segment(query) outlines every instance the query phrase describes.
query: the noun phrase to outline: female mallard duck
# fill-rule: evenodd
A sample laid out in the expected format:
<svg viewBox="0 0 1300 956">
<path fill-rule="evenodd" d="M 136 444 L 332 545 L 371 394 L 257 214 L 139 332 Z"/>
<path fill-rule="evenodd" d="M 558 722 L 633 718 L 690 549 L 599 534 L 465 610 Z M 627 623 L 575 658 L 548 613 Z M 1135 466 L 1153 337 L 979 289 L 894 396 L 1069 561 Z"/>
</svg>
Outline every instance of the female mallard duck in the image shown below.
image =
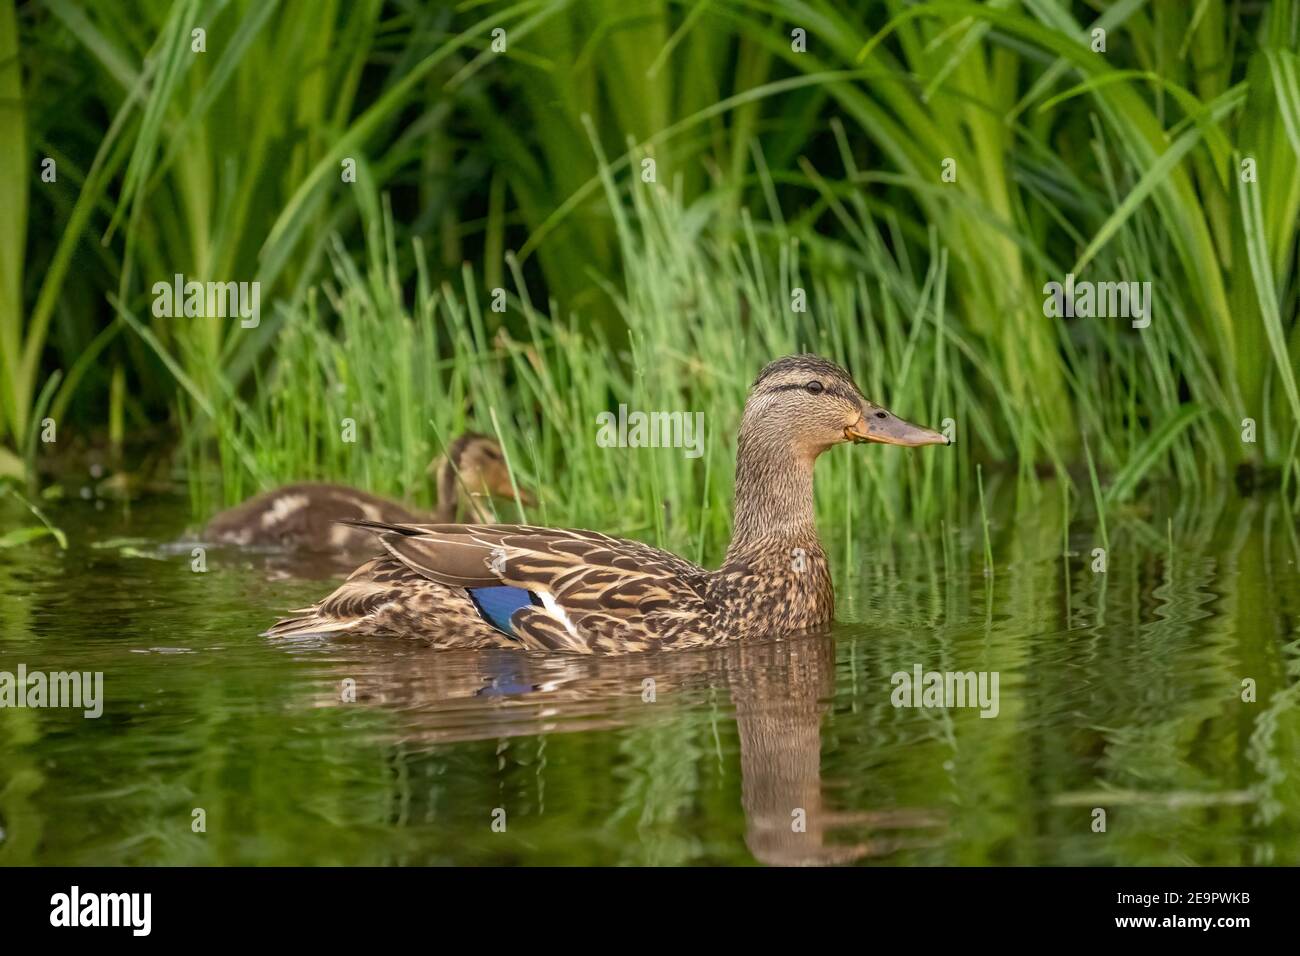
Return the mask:
<svg viewBox="0 0 1300 956">
<path fill-rule="evenodd" d="M 829 566 L 813 523 L 814 460 L 833 445 L 851 441 L 914 446 L 949 443 L 942 434 L 908 423 L 867 400 L 844 369 L 818 356 L 800 355 L 780 359 L 762 370 L 747 398 L 738 439 L 733 537 L 721 567 L 712 572 L 651 546 L 594 532 L 515 525 L 475 526 L 374 521 L 356 522 L 376 534 L 387 554 L 359 567 L 344 584 L 317 605 L 271 627 L 269 635 L 338 633 L 414 637 L 440 647 L 494 647 L 612 653 L 716 644 L 825 628 L 833 618 L 834 596 Z"/>
<path fill-rule="evenodd" d="M 214 516 L 206 528 L 205 540 L 242 546 L 268 546 L 296 551 L 375 553 L 374 533 L 340 522 L 362 520 L 399 524 L 431 520 L 441 523 L 453 522 L 463 513 L 473 522 L 491 522 L 492 515 L 483 502 L 485 495 L 514 500 L 516 496 L 501 448 L 494 439 L 472 432 L 460 435 L 428 469 L 438 482 L 438 509 L 428 517 L 391 501 L 347 486 L 315 483 L 295 483 L 269 491 Z M 530 505 L 531 497 L 521 490 L 519 499 Z"/>
</svg>

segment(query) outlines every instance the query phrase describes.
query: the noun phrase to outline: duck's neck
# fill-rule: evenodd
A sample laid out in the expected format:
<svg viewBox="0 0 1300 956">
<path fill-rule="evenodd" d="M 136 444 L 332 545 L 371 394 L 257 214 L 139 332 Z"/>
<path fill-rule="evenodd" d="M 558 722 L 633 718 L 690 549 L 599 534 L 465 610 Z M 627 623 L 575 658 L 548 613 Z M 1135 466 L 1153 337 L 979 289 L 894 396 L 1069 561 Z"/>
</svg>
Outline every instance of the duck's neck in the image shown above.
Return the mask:
<svg viewBox="0 0 1300 956">
<path fill-rule="evenodd" d="M 462 493 L 456 478 L 453 473 L 450 486 L 443 485 L 439 495 L 439 500 L 434 515 L 435 523 L 456 523 L 462 519 L 466 522 L 481 524 L 492 522 L 492 512 L 483 504 L 481 499 L 471 494 Z"/>
<path fill-rule="evenodd" d="M 437 493 L 437 505 L 433 515 L 434 523 L 454 523 L 458 512 L 458 492 L 456 475 L 449 459 L 443 456 L 438 463 L 436 471 Z"/>
<path fill-rule="evenodd" d="M 814 458 L 794 453 L 787 448 L 751 439 L 743 428 L 738 444 L 734 504 L 734 531 L 727 555 L 728 561 L 757 549 L 818 544 L 814 516 L 813 489 Z"/>
</svg>

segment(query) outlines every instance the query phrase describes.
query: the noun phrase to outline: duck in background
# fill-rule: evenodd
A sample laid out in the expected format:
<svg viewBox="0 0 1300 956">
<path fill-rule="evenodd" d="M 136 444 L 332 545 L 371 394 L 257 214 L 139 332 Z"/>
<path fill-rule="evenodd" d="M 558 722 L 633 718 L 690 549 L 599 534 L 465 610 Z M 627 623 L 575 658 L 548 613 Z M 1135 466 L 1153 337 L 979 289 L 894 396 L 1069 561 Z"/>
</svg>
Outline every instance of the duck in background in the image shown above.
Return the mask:
<svg viewBox="0 0 1300 956">
<path fill-rule="evenodd" d="M 491 523 L 494 517 L 486 499 L 492 497 L 534 504 L 531 494 L 513 485 L 501 447 L 493 438 L 469 431 L 456 438 L 428 468 L 438 487 L 438 507 L 432 514 L 415 511 L 393 501 L 344 485 L 305 482 L 290 484 L 265 492 L 214 516 L 205 529 L 204 541 L 247 547 L 268 547 L 291 551 L 344 554 L 372 554 L 377 546 L 373 532 L 339 522 L 365 520 L 387 523 L 431 522 L 442 525 L 463 520 L 470 523 Z"/>
</svg>

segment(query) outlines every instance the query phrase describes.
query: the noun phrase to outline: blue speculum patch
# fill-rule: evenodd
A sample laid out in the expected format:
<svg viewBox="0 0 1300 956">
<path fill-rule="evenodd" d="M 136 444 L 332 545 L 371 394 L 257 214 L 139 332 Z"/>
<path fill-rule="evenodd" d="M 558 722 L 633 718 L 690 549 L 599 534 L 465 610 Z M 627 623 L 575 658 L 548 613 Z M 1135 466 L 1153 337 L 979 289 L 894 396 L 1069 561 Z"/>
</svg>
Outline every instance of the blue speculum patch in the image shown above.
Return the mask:
<svg viewBox="0 0 1300 956">
<path fill-rule="evenodd" d="M 492 586 L 467 589 L 468 593 L 482 616 L 494 627 L 511 637 L 516 637 L 510 619 L 514 612 L 522 607 L 535 605 L 539 603 L 533 593 L 525 589 L 509 586 Z"/>
</svg>

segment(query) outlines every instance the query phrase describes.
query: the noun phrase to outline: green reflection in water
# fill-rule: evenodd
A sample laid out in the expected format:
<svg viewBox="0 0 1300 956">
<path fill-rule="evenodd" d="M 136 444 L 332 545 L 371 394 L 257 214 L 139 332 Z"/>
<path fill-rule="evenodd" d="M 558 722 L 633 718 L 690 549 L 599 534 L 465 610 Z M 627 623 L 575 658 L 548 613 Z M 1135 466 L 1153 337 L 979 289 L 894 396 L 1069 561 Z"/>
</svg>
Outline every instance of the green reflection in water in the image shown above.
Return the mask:
<svg viewBox="0 0 1300 956">
<path fill-rule="evenodd" d="M 826 529 L 829 553 L 854 556 L 838 570 L 841 624 L 831 637 L 615 659 L 540 658 L 520 654 L 433 652 L 407 644 L 351 642 L 274 643 L 257 635 L 280 611 L 312 601 L 331 585 L 274 557 L 210 550 L 206 575 L 191 572 L 189 547 L 165 547 L 184 527 L 184 509 L 171 503 L 137 504 L 128 515 L 69 503 L 53 516 L 74 534 L 68 553 L 46 543 L 0 552 L 0 669 L 104 671 L 106 712 L 96 721 L 69 710 L 0 709 L 0 864 L 693 864 L 1294 864 L 1300 861 L 1300 795 L 1297 791 L 1300 586 L 1295 520 L 1273 499 L 1175 501 L 1159 512 L 1108 513 L 1107 573 L 1094 573 L 1092 525 L 1063 527 L 1051 488 L 1020 502 L 1004 489 L 991 513 L 995 571 L 985 576 L 979 519 L 959 518 L 922 534 L 882 533 L 847 543 Z M 1001 711 L 894 708 L 890 675 L 919 665 L 926 671 L 998 671 Z M 1094 808 L 1106 810 L 1106 833 L 1092 831 Z M 194 809 L 206 812 L 206 833 L 191 832 Z M 1244 679 L 1256 682 L 1257 702 L 1242 702 Z M 131 548 L 91 546 L 129 536 Z M 505 832 L 492 830 L 496 810 L 504 811 Z"/>
</svg>

